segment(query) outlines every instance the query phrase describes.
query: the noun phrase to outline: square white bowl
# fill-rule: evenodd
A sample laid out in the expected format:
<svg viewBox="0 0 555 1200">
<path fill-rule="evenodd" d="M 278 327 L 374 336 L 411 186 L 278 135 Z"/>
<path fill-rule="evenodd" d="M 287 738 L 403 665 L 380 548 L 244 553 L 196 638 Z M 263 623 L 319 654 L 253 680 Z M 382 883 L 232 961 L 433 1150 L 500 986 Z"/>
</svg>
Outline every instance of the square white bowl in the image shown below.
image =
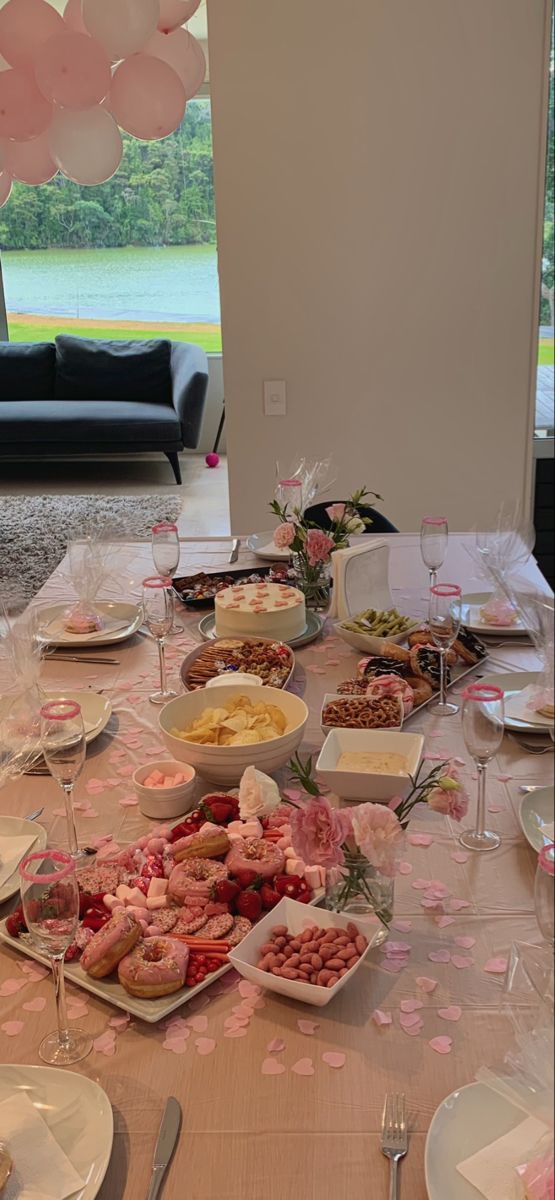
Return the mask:
<svg viewBox="0 0 555 1200">
<path fill-rule="evenodd" d="M 361 696 L 354 696 L 337 693 L 326 693 L 322 705 L 320 723 L 322 732 L 326 735 L 336 729 L 343 728 L 339 726 L 329 726 L 324 723 L 323 715 L 327 704 L 333 701 L 363 701 L 368 698 Z M 402 718 L 401 723 L 397 726 L 391 726 L 391 732 L 400 732 L 402 725 Z M 381 732 L 377 730 L 368 731 L 362 730 L 362 732 Z"/>
<path fill-rule="evenodd" d="M 355 916 L 307 906 L 289 898 L 283 898 L 251 931 L 238 945 L 229 952 L 229 961 L 241 975 L 262 988 L 317 1007 L 322 1007 L 328 1004 L 356 974 L 378 935 L 383 937 L 383 926 L 377 918 Z M 368 946 L 357 964 L 331 988 L 285 979 L 257 968 L 261 947 L 269 940 L 273 927 L 285 925 L 292 934 L 299 934 L 306 928 L 317 924 L 321 928 L 346 928 L 352 922 L 368 940 Z"/>
<path fill-rule="evenodd" d="M 411 787 L 410 775 L 415 776 L 421 761 L 424 745 L 423 735 L 392 730 L 371 730 L 335 728 L 329 732 L 316 764 L 318 775 L 335 794 L 344 799 L 381 803 L 387 803 L 395 797 L 406 798 Z M 397 753 L 406 756 L 408 771 L 406 776 L 375 774 L 368 772 L 347 771 L 339 770 L 337 764 L 342 753 L 363 752 Z"/>
<path fill-rule="evenodd" d="M 422 624 L 421 620 L 413 619 L 405 631 L 389 637 L 384 637 L 369 633 L 357 632 L 346 629 L 344 621 L 335 623 L 334 628 L 337 634 L 352 648 L 367 654 L 378 655 L 382 654 L 386 643 L 401 645 L 407 641 L 409 634 Z"/>
</svg>

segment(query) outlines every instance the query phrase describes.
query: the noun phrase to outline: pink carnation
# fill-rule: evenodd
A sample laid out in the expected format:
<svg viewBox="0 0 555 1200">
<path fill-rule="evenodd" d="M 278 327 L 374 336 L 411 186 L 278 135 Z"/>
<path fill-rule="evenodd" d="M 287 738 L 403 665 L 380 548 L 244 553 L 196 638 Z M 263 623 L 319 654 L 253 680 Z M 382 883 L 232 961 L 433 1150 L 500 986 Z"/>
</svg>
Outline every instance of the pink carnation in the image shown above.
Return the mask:
<svg viewBox="0 0 555 1200">
<path fill-rule="evenodd" d="M 310 566 L 314 566 L 328 561 L 335 544 L 334 541 L 319 529 L 310 529 L 306 535 L 305 549 Z"/>
<path fill-rule="evenodd" d="M 293 848 L 307 865 L 320 865 L 328 868 L 344 865 L 344 856 L 342 846 L 351 832 L 350 810 L 334 810 L 324 797 L 312 797 L 306 805 L 293 811 L 290 818 Z"/>
<path fill-rule="evenodd" d="M 353 832 L 358 848 L 371 864 L 385 876 L 392 877 L 396 874 L 397 859 L 403 844 L 403 832 L 397 816 L 389 807 L 378 804 L 367 803 L 359 805 L 351 811 Z"/>
<path fill-rule="evenodd" d="M 325 511 L 332 522 L 339 522 L 343 520 L 345 513 L 346 507 L 345 503 L 336 503 L 329 506 Z"/>
<path fill-rule="evenodd" d="M 427 800 L 429 807 L 434 811 L 450 817 L 459 822 L 464 818 L 467 812 L 469 803 L 469 797 L 460 779 L 460 773 L 455 763 L 449 763 L 446 768 L 443 776 L 429 794 Z"/>
<path fill-rule="evenodd" d="M 277 527 L 273 535 L 274 544 L 281 549 L 285 549 L 289 547 L 295 538 L 295 529 L 292 523 L 286 522 Z"/>
</svg>

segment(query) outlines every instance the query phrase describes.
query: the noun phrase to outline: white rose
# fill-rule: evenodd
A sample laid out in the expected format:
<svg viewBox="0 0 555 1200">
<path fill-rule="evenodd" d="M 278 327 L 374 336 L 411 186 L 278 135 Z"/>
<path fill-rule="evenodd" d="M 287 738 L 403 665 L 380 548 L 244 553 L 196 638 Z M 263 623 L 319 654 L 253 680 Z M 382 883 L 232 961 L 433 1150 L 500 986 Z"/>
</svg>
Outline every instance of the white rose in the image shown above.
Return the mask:
<svg viewBox="0 0 555 1200">
<path fill-rule="evenodd" d="M 281 802 L 279 790 L 275 781 L 265 774 L 251 766 L 245 769 L 239 785 L 239 802 L 240 816 L 243 821 L 268 816 Z"/>
<path fill-rule="evenodd" d="M 365 532 L 366 526 L 360 517 L 354 515 L 347 523 L 346 527 L 348 534 L 361 534 Z"/>
</svg>

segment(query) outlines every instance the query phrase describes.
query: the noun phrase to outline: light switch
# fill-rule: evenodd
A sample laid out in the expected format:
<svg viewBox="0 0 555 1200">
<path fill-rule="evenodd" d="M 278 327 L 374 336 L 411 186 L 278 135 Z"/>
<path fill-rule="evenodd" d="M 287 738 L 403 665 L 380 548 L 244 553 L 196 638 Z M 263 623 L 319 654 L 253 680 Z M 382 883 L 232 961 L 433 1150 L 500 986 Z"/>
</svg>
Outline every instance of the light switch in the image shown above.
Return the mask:
<svg viewBox="0 0 555 1200">
<path fill-rule="evenodd" d="M 286 386 L 285 381 L 264 381 L 264 414 L 267 416 L 285 416 L 287 411 Z"/>
</svg>

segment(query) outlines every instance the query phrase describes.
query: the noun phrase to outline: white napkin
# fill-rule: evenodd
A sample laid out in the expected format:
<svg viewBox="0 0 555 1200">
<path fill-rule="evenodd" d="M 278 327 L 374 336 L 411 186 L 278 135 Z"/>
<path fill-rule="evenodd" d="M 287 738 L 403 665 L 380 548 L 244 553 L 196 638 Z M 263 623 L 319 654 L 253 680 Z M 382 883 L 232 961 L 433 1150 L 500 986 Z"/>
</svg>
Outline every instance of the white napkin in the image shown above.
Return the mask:
<svg viewBox="0 0 555 1200">
<path fill-rule="evenodd" d="M 535 1118 L 529 1117 L 507 1134 L 492 1143 L 459 1164 L 456 1170 L 488 1200 L 522 1200 L 522 1185 L 515 1173 L 515 1168 L 523 1162 L 546 1132 L 546 1126 Z"/>
<path fill-rule="evenodd" d="M 0 887 L 2 887 L 12 875 L 25 855 L 36 840 L 36 835 L 0 836 Z"/>
<path fill-rule="evenodd" d="M 362 543 L 353 547 L 333 552 L 332 557 L 333 581 L 331 616 L 342 622 L 372 606 L 379 611 L 386 611 L 393 607 L 388 577 L 389 557 L 389 547 L 383 539 L 371 539 L 367 536 Z"/>
<path fill-rule="evenodd" d="M 5 1144 L 14 1164 L 12 1174 L 2 1194 L 2 1200 L 65 1200 L 83 1187 L 85 1181 L 75 1170 L 27 1095 L 22 1091 L 0 1103 L 0 1138 Z"/>
<path fill-rule="evenodd" d="M 506 715 L 512 718 L 524 721 L 547 729 L 553 727 L 554 721 L 553 717 L 547 717 L 537 712 L 530 706 L 533 702 L 538 690 L 538 684 L 533 684 L 524 689 L 508 700 L 505 705 L 505 709 Z"/>
</svg>

